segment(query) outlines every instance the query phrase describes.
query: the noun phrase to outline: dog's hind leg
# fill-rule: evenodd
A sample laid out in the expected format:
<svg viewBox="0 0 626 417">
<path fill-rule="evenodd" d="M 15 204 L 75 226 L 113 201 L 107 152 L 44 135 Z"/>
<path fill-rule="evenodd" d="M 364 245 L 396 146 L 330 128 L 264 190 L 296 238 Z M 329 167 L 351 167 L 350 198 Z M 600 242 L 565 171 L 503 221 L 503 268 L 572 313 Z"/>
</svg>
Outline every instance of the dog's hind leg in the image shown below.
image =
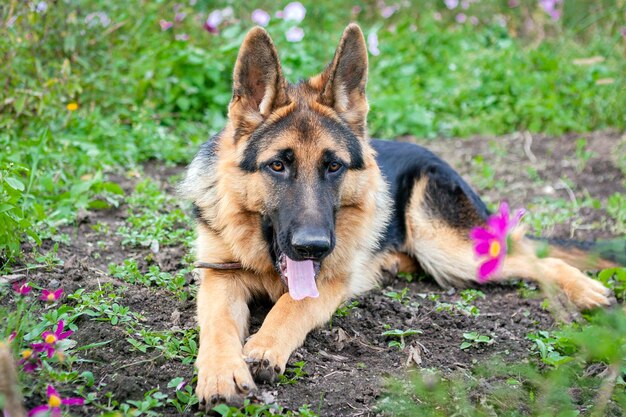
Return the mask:
<svg viewBox="0 0 626 417">
<path fill-rule="evenodd" d="M 424 176 L 415 182 L 406 211 L 406 235 L 404 251 L 416 258 L 424 270 L 431 275 L 442 286 L 466 287 L 477 281 L 477 273 L 479 261 L 475 256 L 472 243 L 469 234 L 472 227 L 482 225 L 485 219 L 475 207 L 475 202 L 457 189 L 452 193 L 447 185 L 440 186 L 435 179 Z M 524 237 L 523 228 L 520 227 L 512 233 L 510 253 L 506 257 L 500 272 L 491 280 L 504 280 L 512 278 L 522 278 L 535 281 L 546 287 L 555 286 L 561 289 L 576 306 L 582 309 L 609 304 L 609 291 L 600 283 L 588 277 L 579 270 L 560 259 L 551 257 L 541 258 L 536 255 L 535 243 Z M 442 207 L 439 200 L 449 201 L 450 206 Z M 444 197 L 436 193 L 450 193 Z"/>
</svg>

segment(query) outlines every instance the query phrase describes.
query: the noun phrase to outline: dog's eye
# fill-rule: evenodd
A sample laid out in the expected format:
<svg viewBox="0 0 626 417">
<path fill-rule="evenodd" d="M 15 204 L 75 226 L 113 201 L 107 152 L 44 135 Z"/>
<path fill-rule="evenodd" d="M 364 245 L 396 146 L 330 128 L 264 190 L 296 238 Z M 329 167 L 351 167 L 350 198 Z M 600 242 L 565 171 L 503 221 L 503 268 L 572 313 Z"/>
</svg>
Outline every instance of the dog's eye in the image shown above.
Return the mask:
<svg viewBox="0 0 626 417">
<path fill-rule="evenodd" d="M 274 161 L 269 165 L 272 170 L 276 172 L 280 172 L 284 171 L 285 168 L 283 163 L 279 161 Z"/>
<path fill-rule="evenodd" d="M 328 171 L 332 173 L 339 171 L 339 170 L 342 166 L 341 163 L 334 161 L 336 162 L 331 162 L 328 167 Z"/>
</svg>

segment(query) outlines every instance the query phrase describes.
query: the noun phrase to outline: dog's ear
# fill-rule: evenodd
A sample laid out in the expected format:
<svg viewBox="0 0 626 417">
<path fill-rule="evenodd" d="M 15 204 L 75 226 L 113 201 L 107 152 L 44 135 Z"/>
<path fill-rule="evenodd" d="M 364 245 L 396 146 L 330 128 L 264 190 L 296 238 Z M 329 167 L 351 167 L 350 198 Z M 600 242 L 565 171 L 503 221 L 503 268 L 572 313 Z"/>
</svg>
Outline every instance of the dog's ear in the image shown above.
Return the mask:
<svg viewBox="0 0 626 417">
<path fill-rule="evenodd" d="M 333 108 L 347 122 L 357 135 L 364 137 L 365 133 L 368 107 L 365 91 L 367 80 L 368 59 L 366 43 L 362 32 L 359 26 L 351 23 L 344 31 L 338 47 L 331 63 L 320 76 L 322 80 L 316 80 L 323 86 L 319 98 L 320 103 Z"/>
<path fill-rule="evenodd" d="M 286 91 L 286 82 L 282 74 L 280 63 L 276 49 L 268 33 L 262 27 L 255 27 L 248 32 L 239 51 L 233 74 L 233 96 L 229 108 L 229 118 L 237 123 L 238 128 L 249 128 L 253 129 L 265 119 L 275 109 L 289 103 Z"/>
</svg>

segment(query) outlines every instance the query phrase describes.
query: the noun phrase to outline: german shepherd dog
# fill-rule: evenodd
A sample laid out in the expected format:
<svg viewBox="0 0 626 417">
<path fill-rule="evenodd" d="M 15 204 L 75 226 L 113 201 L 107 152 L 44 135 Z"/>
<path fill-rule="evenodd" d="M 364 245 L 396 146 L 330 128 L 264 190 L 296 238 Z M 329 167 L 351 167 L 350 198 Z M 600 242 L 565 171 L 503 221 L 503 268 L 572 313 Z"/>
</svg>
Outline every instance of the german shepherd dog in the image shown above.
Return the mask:
<svg viewBox="0 0 626 417">
<path fill-rule="evenodd" d="M 237 403 L 255 387 L 255 382 L 274 380 L 283 371 L 292 352 L 302 344 L 309 331 L 329 320 L 339 305 L 353 295 L 372 289 L 380 282 L 382 270 L 413 272 L 419 267 L 443 286 L 466 286 L 476 281 L 478 263 L 469 234 L 472 227 L 483 225 L 490 212 L 474 191 L 451 167 L 428 150 L 413 144 L 369 140 L 366 127 L 368 107 L 365 92 L 368 65 L 366 45 L 360 28 L 353 23 L 345 29 L 333 59 L 321 74 L 293 85 L 285 81 L 275 46 L 265 29 L 253 28 L 244 39 L 234 68 L 233 95 L 229 106 L 227 127 L 203 145 L 190 166 L 181 187 L 182 194 L 193 203 L 197 224 L 197 259 L 209 265 L 200 271 L 202 279 L 197 298 L 197 311 L 200 330 L 197 394 L 202 403 Z M 518 228 L 513 234 L 513 251 L 506 259 L 496 281 L 519 277 L 559 287 L 573 304 L 583 309 L 608 304 L 609 291 L 574 267 L 577 257 L 559 259 L 565 252 L 554 251 L 547 257 L 537 258 L 534 245 Z M 255 296 L 268 296 L 274 304 L 257 333 L 248 338 L 249 301 Z"/>
</svg>

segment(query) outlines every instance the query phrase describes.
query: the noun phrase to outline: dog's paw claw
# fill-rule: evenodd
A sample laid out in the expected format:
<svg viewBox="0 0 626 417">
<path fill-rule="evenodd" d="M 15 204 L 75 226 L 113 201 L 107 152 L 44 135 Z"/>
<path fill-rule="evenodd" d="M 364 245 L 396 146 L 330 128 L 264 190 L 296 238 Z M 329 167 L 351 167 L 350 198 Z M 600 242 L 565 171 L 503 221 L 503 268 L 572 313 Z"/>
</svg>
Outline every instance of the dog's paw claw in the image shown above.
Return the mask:
<svg viewBox="0 0 626 417">
<path fill-rule="evenodd" d="M 273 349 L 265 348 L 259 345 L 254 344 L 254 339 L 251 339 L 244 347 L 245 360 L 255 381 L 262 383 L 268 383 L 277 382 L 286 362 L 280 355 L 277 355 Z"/>
</svg>

